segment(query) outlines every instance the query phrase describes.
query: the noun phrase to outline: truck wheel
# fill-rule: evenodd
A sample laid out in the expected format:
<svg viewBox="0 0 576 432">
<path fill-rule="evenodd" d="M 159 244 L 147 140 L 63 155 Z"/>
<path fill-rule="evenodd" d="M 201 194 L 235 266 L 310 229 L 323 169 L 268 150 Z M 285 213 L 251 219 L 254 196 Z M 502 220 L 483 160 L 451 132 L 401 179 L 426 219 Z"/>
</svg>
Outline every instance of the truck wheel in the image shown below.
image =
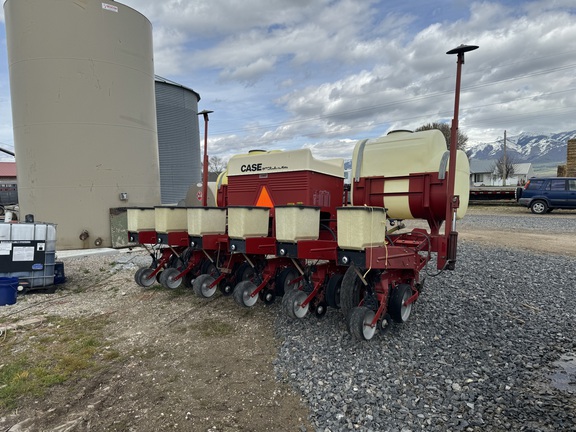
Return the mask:
<svg viewBox="0 0 576 432">
<path fill-rule="evenodd" d="M 523 192 L 523 187 L 517 187 L 515 190 L 515 199 L 517 203 L 522 196 Z"/>
<path fill-rule="evenodd" d="M 539 200 L 533 201 L 530 207 L 532 213 L 537 214 L 544 214 L 548 211 L 548 207 L 545 201 Z"/>
</svg>

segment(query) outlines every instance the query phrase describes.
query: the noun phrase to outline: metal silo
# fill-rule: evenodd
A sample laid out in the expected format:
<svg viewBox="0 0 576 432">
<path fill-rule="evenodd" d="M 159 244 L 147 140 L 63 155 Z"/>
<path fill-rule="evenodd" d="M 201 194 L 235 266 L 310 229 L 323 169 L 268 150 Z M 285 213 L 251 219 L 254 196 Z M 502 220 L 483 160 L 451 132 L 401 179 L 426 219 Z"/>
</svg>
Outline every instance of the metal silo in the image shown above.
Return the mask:
<svg viewBox="0 0 576 432">
<path fill-rule="evenodd" d="M 21 214 L 33 214 L 37 220 L 58 223 L 58 249 L 110 246 L 109 208 L 160 204 L 160 197 L 151 23 L 137 11 L 114 1 L 105 2 L 94 0 L 8 0 L 4 3 L 11 91 L 14 135 Z"/>
<path fill-rule="evenodd" d="M 190 187 L 201 181 L 201 163 L 198 120 L 198 102 L 201 96 L 193 90 L 161 77 L 157 76 L 155 86 L 160 171 L 161 197 L 162 204 L 175 204 L 184 199 Z"/>
</svg>

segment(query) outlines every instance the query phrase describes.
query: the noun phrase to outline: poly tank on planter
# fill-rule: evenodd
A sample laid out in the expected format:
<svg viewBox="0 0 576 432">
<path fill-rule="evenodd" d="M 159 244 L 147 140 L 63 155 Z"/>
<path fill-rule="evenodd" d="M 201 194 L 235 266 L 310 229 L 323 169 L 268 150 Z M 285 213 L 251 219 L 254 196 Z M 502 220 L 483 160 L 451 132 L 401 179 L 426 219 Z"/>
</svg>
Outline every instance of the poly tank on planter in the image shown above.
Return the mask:
<svg viewBox="0 0 576 432">
<path fill-rule="evenodd" d="M 137 208 L 135 207 L 133 208 L 127 208 L 127 219 L 128 231 L 134 232 L 143 231 L 155 231 L 155 211 L 153 207 L 141 207 Z"/>
<path fill-rule="evenodd" d="M 156 232 L 167 233 L 177 231 L 187 231 L 187 208 L 183 207 L 156 206 L 155 209 L 155 228 Z"/>
<path fill-rule="evenodd" d="M 226 208 L 210 207 L 195 207 L 187 209 L 187 216 L 188 234 L 192 236 L 199 236 L 211 234 L 224 234 L 226 231 Z"/>
<path fill-rule="evenodd" d="M 276 237 L 277 241 L 286 242 L 296 242 L 299 240 L 317 240 L 319 236 L 320 218 L 320 207 L 290 205 L 288 206 L 275 206 L 275 217 Z"/>
<path fill-rule="evenodd" d="M 338 239 L 338 246 L 343 249 L 348 249 L 359 250 L 384 244 L 386 232 L 386 210 L 380 207 L 354 206 L 342 207 L 337 209 Z"/>
<path fill-rule="evenodd" d="M 32 287 L 41 287 L 54 285 L 56 242 L 56 225 L 45 223 L 0 223 L 0 277 L 19 277 L 20 283 L 26 282 Z"/>
<path fill-rule="evenodd" d="M 238 206 L 234 207 L 228 207 L 228 231 L 229 237 L 234 238 L 242 239 L 254 237 L 265 237 L 268 235 L 269 227 L 269 215 L 270 209 L 266 207 L 243 206 Z"/>
</svg>

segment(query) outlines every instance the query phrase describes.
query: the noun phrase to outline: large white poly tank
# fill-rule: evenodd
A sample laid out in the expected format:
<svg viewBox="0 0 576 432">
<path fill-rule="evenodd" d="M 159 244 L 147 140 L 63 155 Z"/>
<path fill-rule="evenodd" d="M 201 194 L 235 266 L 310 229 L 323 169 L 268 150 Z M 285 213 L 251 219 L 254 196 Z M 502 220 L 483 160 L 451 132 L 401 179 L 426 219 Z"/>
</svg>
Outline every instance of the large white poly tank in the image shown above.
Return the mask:
<svg viewBox="0 0 576 432">
<path fill-rule="evenodd" d="M 371 191 L 383 195 L 383 204 L 390 218 L 401 219 L 423 218 L 421 213 L 427 213 L 423 206 L 428 205 L 437 217 L 445 214 L 445 187 L 433 189 L 433 193 L 428 198 L 424 198 L 423 189 L 413 189 L 419 174 L 436 173 L 442 177 L 447 172 L 449 160 L 445 137 L 439 130 L 427 130 L 413 133 L 406 131 L 393 132 L 381 138 L 359 141 L 354 150 L 352 164 L 352 184 L 355 185 L 355 179 L 362 177 L 384 177 L 383 190 Z M 458 219 L 463 218 L 468 208 L 469 194 L 469 161 L 464 151 L 457 150 L 454 194 L 459 196 L 460 204 L 457 214 Z M 377 205 L 373 202 L 358 203 L 354 198 L 354 186 L 352 192 L 352 202 L 357 205 Z M 423 201 L 429 200 L 429 203 L 415 202 L 414 196 L 422 197 Z"/>
<path fill-rule="evenodd" d="M 15 149 L 21 214 L 34 214 L 36 220 L 58 224 L 58 245 L 60 249 L 85 248 L 111 245 L 109 208 L 133 206 L 151 206 L 160 204 L 160 192 L 151 23 L 137 11 L 115 1 L 77 0 L 7 0 L 4 5 L 11 90 Z"/>
</svg>

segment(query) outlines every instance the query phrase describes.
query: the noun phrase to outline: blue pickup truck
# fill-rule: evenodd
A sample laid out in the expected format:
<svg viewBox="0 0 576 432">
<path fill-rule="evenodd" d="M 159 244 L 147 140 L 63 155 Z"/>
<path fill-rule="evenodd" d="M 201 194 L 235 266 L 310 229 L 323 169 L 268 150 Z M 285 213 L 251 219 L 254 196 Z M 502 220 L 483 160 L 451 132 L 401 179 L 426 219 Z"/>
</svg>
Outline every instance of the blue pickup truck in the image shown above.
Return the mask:
<svg viewBox="0 0 576 432">
<path fill-rule="evenodd" d="M 554 177 L 538 178 L 534 177 L 529 180 L 523 188 L 518 188 L 516 192 L 516 197 L 519 204 L 528 207 L 534 214 L 543 214 L 548 213 L 555 209 L 576 209 L 576 178 L 572 177 Z"/>
</svg>

